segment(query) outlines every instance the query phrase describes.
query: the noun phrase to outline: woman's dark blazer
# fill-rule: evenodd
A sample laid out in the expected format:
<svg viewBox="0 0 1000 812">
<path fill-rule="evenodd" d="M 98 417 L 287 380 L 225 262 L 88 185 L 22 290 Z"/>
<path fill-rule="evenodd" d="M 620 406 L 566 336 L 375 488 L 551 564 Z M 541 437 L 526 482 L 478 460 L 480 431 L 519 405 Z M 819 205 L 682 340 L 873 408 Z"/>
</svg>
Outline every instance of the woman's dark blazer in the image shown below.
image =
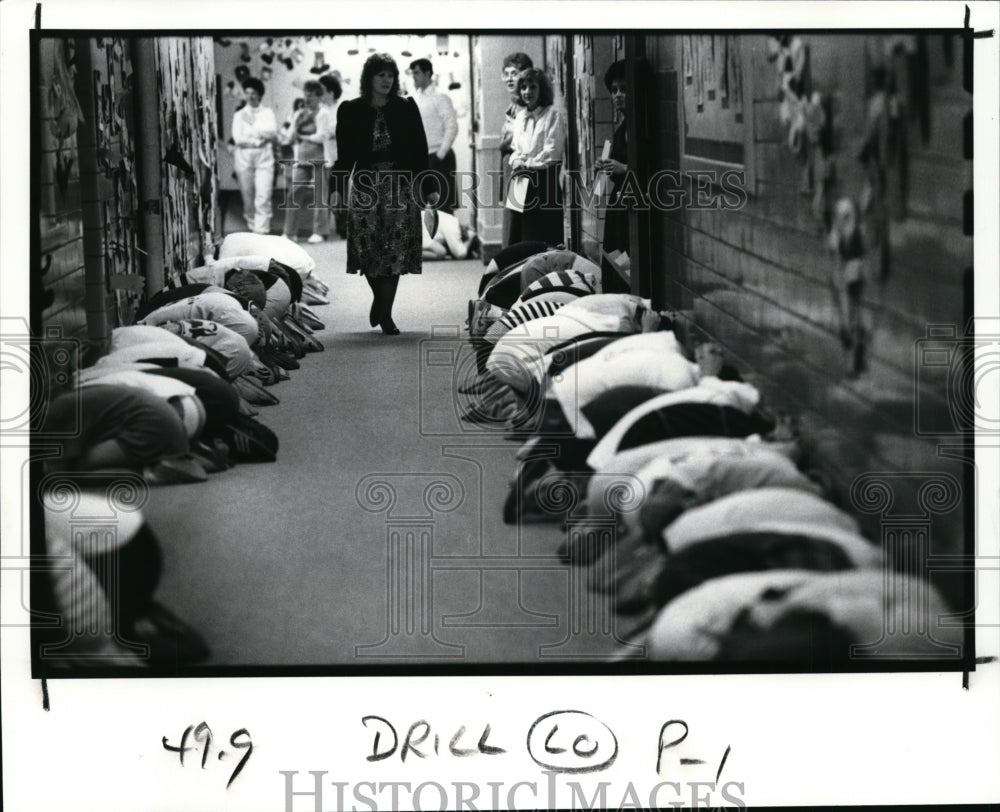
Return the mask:
<svg viewBox="0 0 1000 812">
<path fill-rule="evenodd" d="M 355 169 L 371 169 L 373 164 L 372 143 L 376 110 L 365 99 L 357 98 L 340 104 L 338 108 L 336 134 L 338 156 L 333 171 L 336 180 L 341 181 Z M 419 109 L 412 98 L 391 97 L 382 110 L 392 144 L 388 156 L 380 153 L 379 160 L 393 160 L 395 170 L 409 170 L 416 174 L 428 168 L 428 147 Z"/>
</svg>

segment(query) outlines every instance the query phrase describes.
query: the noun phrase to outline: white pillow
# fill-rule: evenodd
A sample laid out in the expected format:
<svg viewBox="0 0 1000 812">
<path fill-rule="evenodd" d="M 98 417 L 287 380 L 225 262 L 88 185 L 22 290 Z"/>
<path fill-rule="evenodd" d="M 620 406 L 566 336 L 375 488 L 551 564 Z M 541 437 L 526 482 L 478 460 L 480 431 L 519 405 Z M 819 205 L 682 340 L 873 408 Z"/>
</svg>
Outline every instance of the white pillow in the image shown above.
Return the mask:
<svg viewBox="0 0 1000 812">
<path fill-rule="evenodd" d="M 270 258 L 258 255 L 256 256 L 235 256 L 217 260 L 209 260 L 206 265 L 190 269 L 186 274 L 189 283 L 203 283 L 215 285 L 224 288 L 226 274 L 235 269 L 250 271 L 260 270 L 267 271 L 270 265 Z"/>
<path fill-rule="evenodd" d="M 649 387 L 667 392 L 685 389 L 697 385 L 699 378 L 698 366 L 690 362 L 679 353 L 637 349 L 632 352 L 622 352 L 614 349 L 620 341 L 609 345 L 594 355 L 571 366 L 552 379 L 551 392 L 561 405 L 564 414 L 579 438 L 594 438 L 597 434 L 582 410 L 598 396 L 616 387 L 629 385 Z"/>
<path fill-rule="evenodd" d="M 150 359 L 168 359 L 182 367 L 199 369 L 205 367 L 206 353 L 204 349 L 189 344 L 178 336 L 167 333 L 174 340 L 148 341 L 116 349 L 96 361 L 94 367 L 114 366 L 130 362 L 140 362 Z"/>
<path fill-rule="evenodd" d="M 305 250 L 295 243 L 281 236 L 265 235 L 248 232 L 236 232 L 225 237 L 219 251 L 219 261 L 235 257 L 260 256 L 274 259 L 296 270 L 304 279 L 316 268 L 316 263 Z"/>
<path fill-rule="evenodd" d="M 570 314 L 585 313 L 617 316 L 623 319 L 634 319 L 637 311 L 640 306 L 647 310 L 651 307 L 650 301 L 631 294 L 610 294 L 600 293 L 579 297 L 566 305 L 566 312 Z"/>
<path fill-rule="evenodd" d="M 933 642 L 959 646 L 962 639 L 962 627 L 939 625 L 937 619 L 950 610 L 934 587 L 902 573 L 892 575 L 892 589 L 885 590 L 886 576 L 879 568 L 830 572 L 779 570 L 736 574 L 712 579 L 678 596 L 663 608 L 646 636 L 647 653 L 651 660 L 690 662 L 716 659 L 737 618 L 765 634 L 788 615 L 806 613 L 821 615 L 859 644 L 878 642 L 880 654 L 901 656 L 939 653 Z M 885 628 L 901 629 L 926 618 L 932 635 L 885 635 Z M 922 618 L 913 617 L 913 595 L 926 594 Z"/>
<path fill-rule="evenodd" d="M 112 373 L 125 371 L 140 372 L 152 369 L 161 369 L 158 365 L 153 363 L 125 361 L 118 356 L 111 356 L 111 362 L 96 365 L 78 370 L 75 375 L 75 382 L 79 385 L 96 382 L 101 378 Z"/>
<path fill-rule="evenodd" d="M 824 575 L 808 570 L 767 570 L 724 576 L 711 579 L 677 596 L 662 609 L 647 633 L 645 642 L 649 659 L 659 661 L 706 661 L 714 659 L 718 655 L 723 640 L 742 611 L 758 602 L 763 594 L 771 589 L 784 590 Z"/>
<path fill-rule="evenodd" d="M 634 332 L 634 321 L 619 315 L 596 314 L 585 311 L 566 314 L 567 309 L 575 303 L 571 303 L 564 306 L 551 316 L 534 319 L 511 329 L 499 339 L 487 362 L 487 369 L 499 380 L 522 392 L 529 389 L 532 381 L 541 382 L 546 370 L 545 355 L 551 348 L 565 341 L 590 332 Z"/>
<path fill-rule="evenodd" d="M 789 458 L 768 444 L 739 438 L 678 438 L 638 447 L 642 449 L 659 446 L 655 456 L 633 453 L 639 449 L 631 449 L 616 456 L 609 471 L 597 471 L 588 484 L 587 504 L 590 515 L 604 515 L 607 511 L 606 489 L 617 482 L 627 482 L 632 490 L 641 496 L 639 508 L 620 514 L 624 525 L 621 531 L 635 532 L 650 518 L 646 510 L 662 507 L 663 496 L 656 493 L 657 485 L 664 481 L 674 482 L 681 488 L 694 493 L 697 500 L 704 503 L 735 492 L 765 487 L 782 487 L 816 493 L 819 488 L 801 472 Z"/>
<path fill-rule="evenodd" d="M 588 458 L 588 464 L 596 470 L 605 467 L 617 452 L 621 440 L 632 426 L 644 416 L 659 409 L 682 403 L 702 403 L 733 407 L 750 414 L 759 402 L 759 391 L 751 385 L 743 382 L 722 381 L 714 377 L 700 378 L 698 385 L 675 392 L 671 392 L 655 397 L 632 410 L 610 429 L 594 448 Z"/>
<path fill-rule="evenodd" d="M 159 326 L 140 324 L 136 325 L 116 328 L 112 331 L 111 340 L 111 352 L 127 347 L 152 342 L 170 342 L 182 344 L 187 343 L 175 334 Z"/>
<path fill-rule="evenodd" d="M 790 527 L 832 527 L 851 533 L 859 533 L 857 520 L 814 493 L 786 487 L 769 487 L 736 492 L 687 511 L 664 529 L 663 536 L 669 550 L 676 552 L 712 538 L 747 532 L 764 532 L 781 528 L 784 532 Z"/>
<path fill-rule="evenodd" d="M 221 278 L 231 270 L 236 269 L 251 271 L 265 271 L 269 270 L 271 258 L 264 255 L 248 255 L 244 256 L 228 256 L 208 263 Z"/>
</svg>

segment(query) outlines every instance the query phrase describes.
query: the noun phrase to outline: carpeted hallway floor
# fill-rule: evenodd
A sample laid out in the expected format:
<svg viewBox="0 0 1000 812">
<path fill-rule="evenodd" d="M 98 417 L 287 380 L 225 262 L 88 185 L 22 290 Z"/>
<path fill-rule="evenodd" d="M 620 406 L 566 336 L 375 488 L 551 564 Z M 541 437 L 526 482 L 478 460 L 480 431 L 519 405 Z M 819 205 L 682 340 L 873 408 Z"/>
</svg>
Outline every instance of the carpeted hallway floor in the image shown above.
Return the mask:
<svg viewBox="0 0 1000 812">
<path fill-rule="evenodd" d="M 601 610 L 570 611 L 582 598 L 568 568 L 553 557 L 564 533 L 558 524 L 513 527 L 502 523 L 501 509 L 519 445 L 494 432 L 471 431 L 457 420 L 454 370 L 469 359 L 463 329 L 468 299 L 475 294 L 482 269 L 480 260 L 424 263 L 424 274 L 401 279 L 394 317 L 403 334 L 390 338 L 367 326 L 370 291 L 362 278 L 344 273 L 344 241 L 305 247 L 318 263 L 318 276 L 331 286 L 331 305 L 314 307 L 327 328 L 318 334 L 327 350 L 307 355 L 291 380 L 273 387 L 282 403 L 261 409 L 260 419 L 277 432 L 281 445 L 277 463 L 240 466 L 211 476 L 207 483 L 154 488 L 146 514 L 165 546 L 164 576 L 156 597 L 204 633 L 213 653 L 207 665 L 370 665 L 432 661 L 531 663 L 570 656 L 599 657 L 611 653 L 606 617 Z"/>
</svg>

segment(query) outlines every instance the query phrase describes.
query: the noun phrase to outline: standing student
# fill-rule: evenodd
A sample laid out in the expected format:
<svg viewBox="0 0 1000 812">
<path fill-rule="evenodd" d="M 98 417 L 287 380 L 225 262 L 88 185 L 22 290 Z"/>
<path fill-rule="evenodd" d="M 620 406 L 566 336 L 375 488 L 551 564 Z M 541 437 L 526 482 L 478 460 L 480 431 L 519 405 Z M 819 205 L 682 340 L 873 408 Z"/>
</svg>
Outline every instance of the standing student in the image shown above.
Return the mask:
<svg viewBox="0 0 1000 812">
<path fill-rule="evenodd" d="M 336 132 L 338 156 L 333 176 L 339 189 L 347 185 L 346 180 L 350 175 L 348 221 L 347 272 L 363 274 L 374 295 L 369 317 L 370 325 L 380 326 L 385 335 L 399 335 L 399 330 L 391 317 L 400 275 L 421 273 L 422 260 L 421 211 L 413 184 L 414 178 L 428 167 L 427 142 L 419 110 L 415 102 L 400 96 L 399 70 L 391 55 L 376 52 L 366 60 L 360 82 L 360 97 L 343 103 L 339 106 Z"/>
<path fill-rule="evenodd" d="M 329 137 L 324 143 L 324 158 L 326 173 L 331 172 L 337 160 L 337 147 L 335 131 L 337 112 L 342 94 L 342 85 L 338 76 L 331 73 L 321 75 L 318 81 L 323 85 L 325 92 L 323 103 L 331 126 L 329 130 Z M 344 203 L 340 200 L 336 193 L 336 189 L 331 185 L 329 200 L 332 223 L 338 236 L 346 238 L 346 215 Z"/>
<path fill-rule="evenodd" d="M 428 177 L 420 190 L 425 205 L 431 204 L 450 215 L 458 205 L 458 192 L 455 174 L 456 160 L 452 147 L 458 132 L 456 112 L 450 98 L 445 94 L 440 93 L 432 83 L 433 67 L 429 59 L 418 59 L 409 64 L 415 90 L 413 97 L 420 111 L 427 140 L 429 169 L 440 174 L 436 177 Z M 433 197 L 437 192 L 437 200 Z"/>
<path fill-rule="evenodd" d="M 629 222 L 627 209 L 622 201 L 622 183 L 628 168 L 628 137 L 625 114 L 627 92 L 624 60 L 613 62 L 605 74 L 604 81 L 611 96 L 615 115 L 620 120 L 613 133 L 610 154 L 607 159 L 598 158 L 595 164 L 596 170 L 609 174 L 615 186 L 606 208 L 603 244 L 602 271 L 602 290 L 606 293 L 630 293 L 630 286 L 607 258 L 608 254 L 616 251 L 629 253 Z"/>
<path fill-rule="evenodd" d="M 272 210 L 272 196 L 275 165 L 273 145 L 277 138 L 277 123 L 272 109 L 261 105 L 265 90 L 262 82 L 255 78 L 248 78 L 242 84 L 248 103 L 234 114 L 231 131 L 235 145 L 234 154 L 235 170 L 239 184 L 243 205 L 243 213 L 248 229 L 256 233 L 265 234 L 269 233 Z"/>
<path fill-rule="evenodd" d="M 510 95 L 510 103 L 504 112 L 504 122 L 500 135 L 500 151 L 502 170 L 502 182 L 504 195 L 510 181 L 511 173 L 509 157 L 512 151 L 513 124 L 522 103 L 518 87 L 518 79 L 522 71 L 534 66 L 528 54 L 516 52 L 506 56 L 503 62 L 501 77 Z M 512 213 L 504 207 L 502 215 L 502 224 L 501 247 L 506 248 L 515 243 L 510 238 Z"/>
<path fill-rule="evenodd" d="M 537 240 L 556 245 L 563 243 L 563 215 L 560 177 L 565 145 L 565 127 L 563 114 L 554 104 L 554 94 L 550 81 L 544 72 L 533 67 L 520 73 L 518 86 L 523 104 L 512 126 L 512 152 L 509 158 L 512 176 L 507 193 L 507 207 L 511 209 L 511 196 L 516 195 L 519 185 L 524 189 L 522 211 L 512 211 L 510 240 L 514 242 Z"/>
<path fill-rule="evenodd" d="M 294 113 L 285 137 L 286 141 L 294 146 L 295 165 L 293 172 L 291 196 L 286 193 L 286 207 L 290 196 L 292 207 L 287 209 L 283 233 L 286 238 L 295 240 L 297 232 L 297 213 L 304 203 L 308 205 L 312 213 L 313 230 L 307 242 L 314 244 L 324 242 L 329 230 L 329 210 L 324 199 L 318 198 L 324 188 L 323 179 L 315 170 L 324 164 L 324 145 L 333 132 L 333 122 L 321 102 L 325 94 L 323 85 L 313 79 L 303 84 L 305 104 Z"/>
</svg>

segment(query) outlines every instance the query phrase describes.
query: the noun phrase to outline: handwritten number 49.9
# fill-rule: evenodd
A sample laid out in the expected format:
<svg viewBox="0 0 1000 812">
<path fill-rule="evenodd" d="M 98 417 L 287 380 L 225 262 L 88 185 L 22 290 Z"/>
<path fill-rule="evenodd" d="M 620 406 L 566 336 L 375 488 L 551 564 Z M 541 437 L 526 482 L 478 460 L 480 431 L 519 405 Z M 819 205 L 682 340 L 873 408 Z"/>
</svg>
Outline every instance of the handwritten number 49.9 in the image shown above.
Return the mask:
<svg viewBox="0 0 1000 812">
<path fill-rule="evenodd" d="M 202 722 L 196 726 L 191 725 L 186 728 L 181 737 L 179 746 L 170 745 L 165 735 L 162 739 L 162 743 L 165 750 L 178 753 L 181 766 L 185 764 L 185 753 L 197 749 L 197 745 L 189 745 L 188 741 L 190 737 L 201 744 L 201 768 L 205 770 L 213 740 L 213 735 L 209 726 L 206 722 Z M 232 733 L 229 741 L 231 746 L 238 749 L 246 749 L 245 753 L 233 771 L 226 786 L 227 790 L 244 768 L 253 751 L 253 745 L 247 729 L 242 728 Z M 226 754 L 224 750 L 220 750 L 217 757 L 220 761 Z"/>
</svg>

